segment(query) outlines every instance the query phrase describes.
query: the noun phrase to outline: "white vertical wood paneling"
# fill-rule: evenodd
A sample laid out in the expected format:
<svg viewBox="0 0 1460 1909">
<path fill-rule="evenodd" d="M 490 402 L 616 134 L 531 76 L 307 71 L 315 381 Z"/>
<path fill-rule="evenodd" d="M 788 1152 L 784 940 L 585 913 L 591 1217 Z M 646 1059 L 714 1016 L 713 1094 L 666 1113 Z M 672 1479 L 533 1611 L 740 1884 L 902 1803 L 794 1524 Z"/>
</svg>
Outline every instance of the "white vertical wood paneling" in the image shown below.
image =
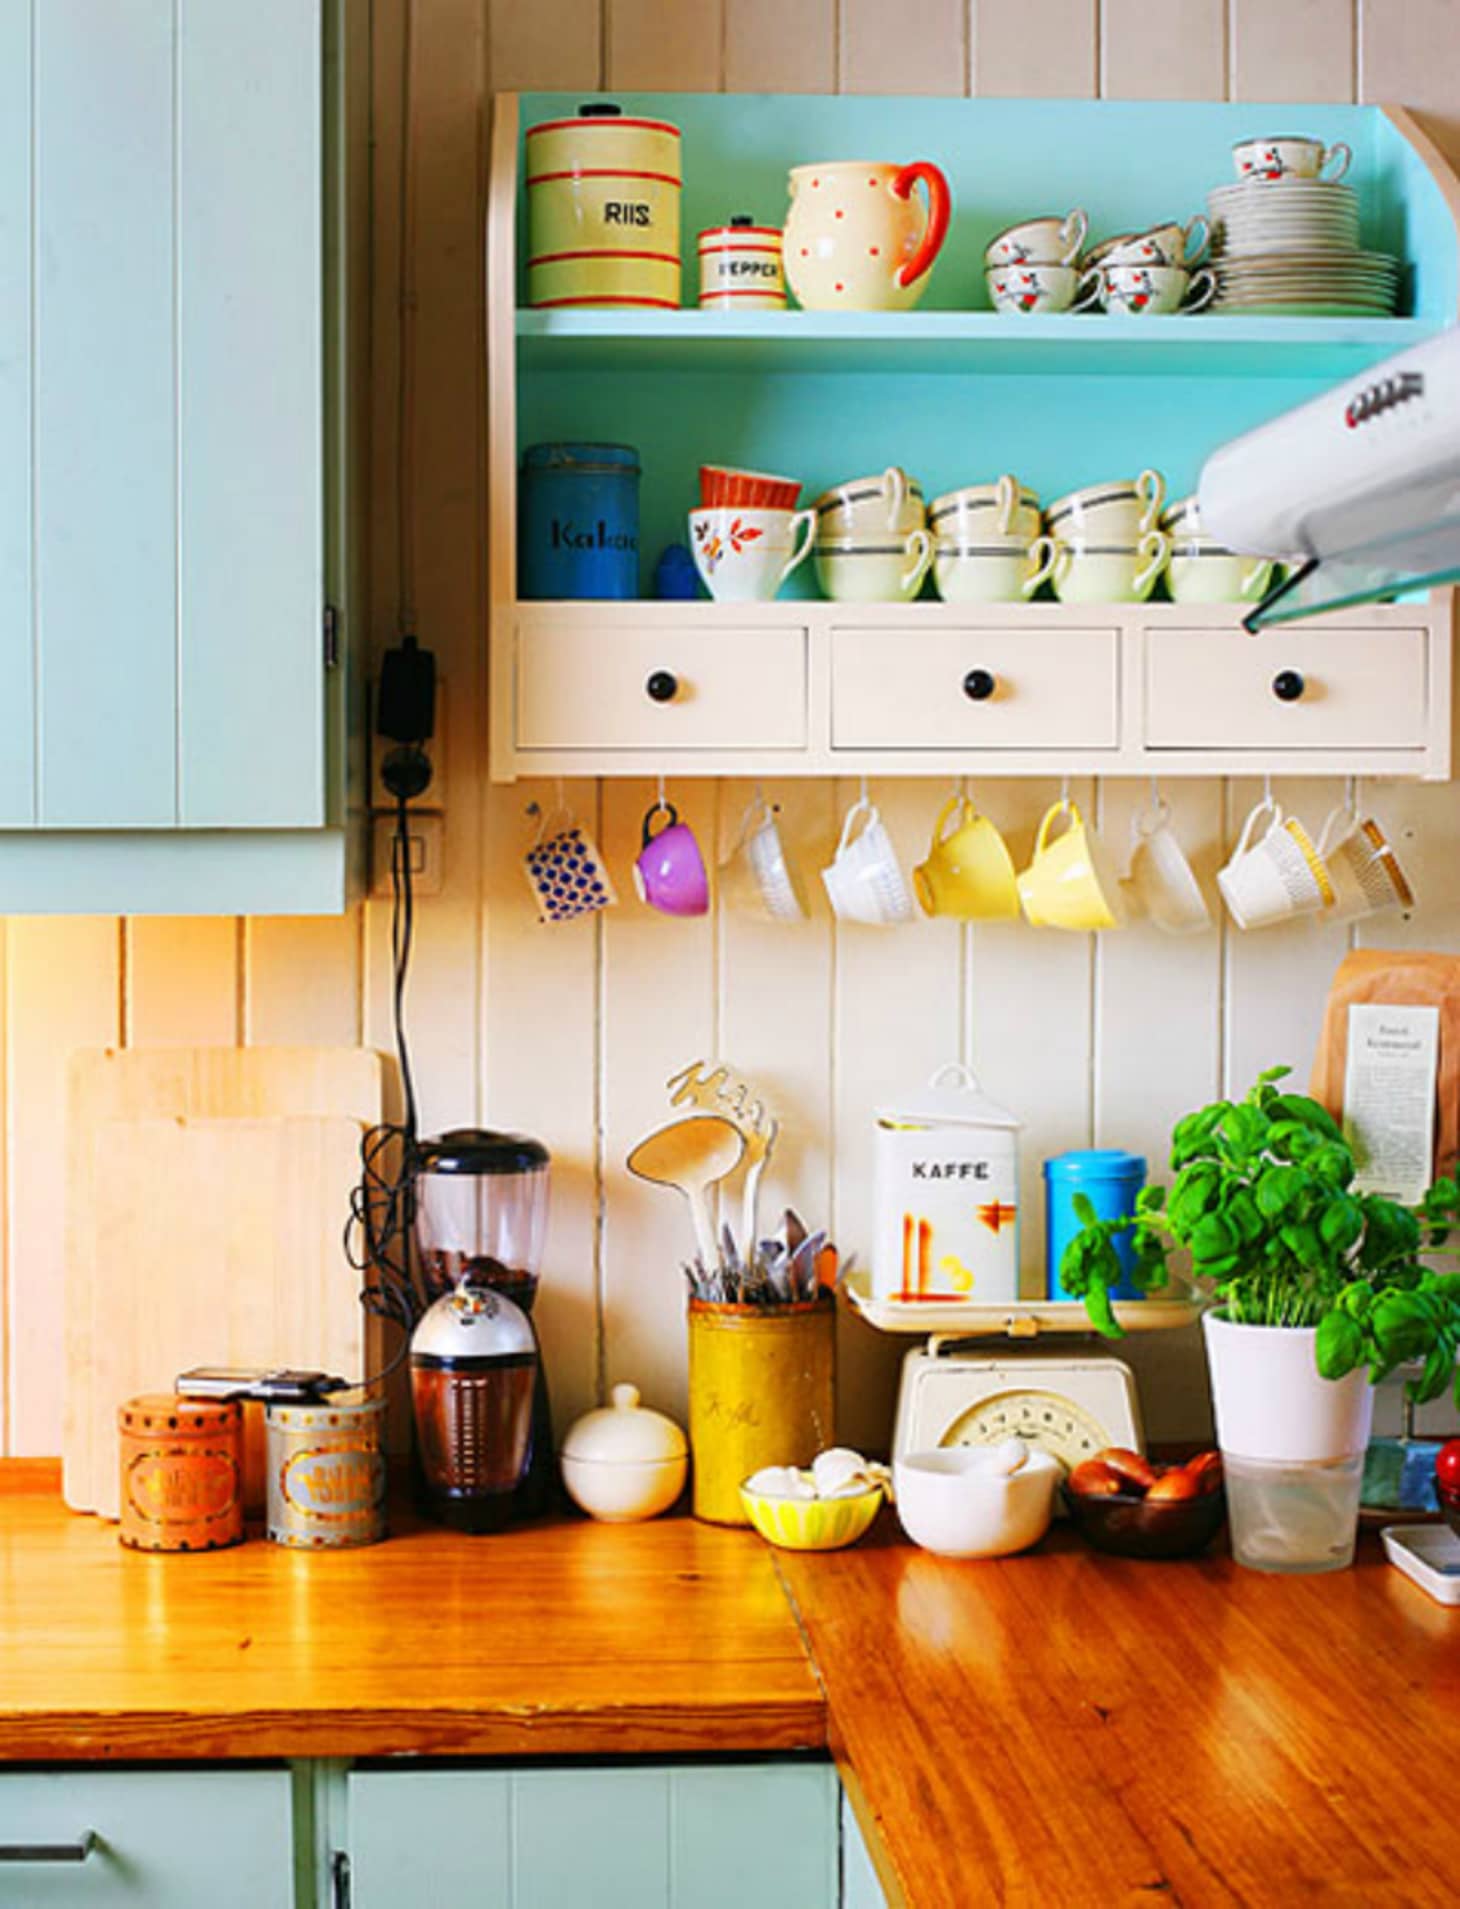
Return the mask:
<svg viewBox="0 0 1460 1909">
<path fill-rule="evenodd" d="M 599 0 L 518 0 L 487 0 L 489 23 L 489 84 L 492 91 L 516 91 L 578 88 L 595 91 L 601 82 L 602 24 Z"/>
<path fill-rule="evenodd" d="M 179 804 L 186 826 L 316 827 L 324 821 L 322 428 L 322 52 L 320 0 L 190 0 L 177 13 L 177 239 L 179 566 Z"/>
<path fill-rule="evenodd" d="M 138 917 L 126 922 L 127 970 L 126 1043 L 133 1046 L 233 1044 L 240 1040 L 239 922 L 227 917 Z"/>
<path fill-rule="evenodd" d="M 663 1083 L 694 1059 L 714 1060 L 719 1047 L 714 976 L 714 917 L 679 918 L 662 915 L 638 903 L 627 876 L 640 849 L 643 817 L 657 795 L 654 783 L 632 779 L 604 784 L 601 844 L 623 888 L 623 905 L 604 914 L 599 1086 L 603 1139 L 603 1345 L 606 1382 L 632 1381 L 659 1408 L 682 1416 L 686 1394 L 685 1288 L 681 1267 L 695 1251 L 687 1207 L 677 1192 L 641 1183 L 627 1172 L 626 1157 L 641 1136 L 672 1117 Z M 668 796 L 710 860 L 716 839 L 716 785 L 709 781 L 671 783 Z"/>
<path fill-rule="evenodd" d="M 120 1038 L 119 929 L 114 918 L 13 918 L 6 932 L 6 1232 L 11 1304 L 6 1378 L 8 1449 L 16 1455 L 53 1455 L 61 1450 L 63 1359 L 66 1073 L 69 1054 L 76 1047 L 112 1044 Z M 117 1268 L 117 1275 L 145 1289 L 145 1268 Z"/>
<path fill-rule="evenodd" d="M 35 393 L 36 577 L 43 637 L 40 665 L 40 821 L 53 827 L 168 826 L 175 821 L 176 519 L 175 293 L 172 224 L 174 180 L 174 48 L 172 0 L 130 0 L 99 12 L 88 0 L 49 0 L 35 10 L 35 184 L 38 257 Z M 119 489 L 108 464 L 92 457 L 98 440 L 133 447 L 129 483 Z"/>
<path fill-rule="evenodd" d="M 1271 0 L 1231 0 L 1231 95 L 1234 99 L 1344 101 L 1353 98 L 1356 55 L 1355 0 L 1285 0 L 1278 6 Z"/>
<path fill-rule="evenodd" d="M 833 92 L 836 88 L 837 0 L 725 0 L 724 88 L 731 92 Z"/>
<path fill-rule="evenodd" d="M 944 94 L 966 92 L 968 67 L 967 20 L 964 0 L 904 0 L 893 10 L 882 0 L 840 0 L 840 46 L 839 91 L 846 93 L 901 94 Z"/>
<path fill-rule="evenodd" d="M 1223 96 L 1226 65 L 1226 0 L 1178 0 L 1173 4 L 1151 5 L 1148 0 L 1102 0 L 1101 95 L 1112 98 L 1199 99 Z"/>
<path fill-rule="evenodd" d="M 252 917 L 244 923 L 242 1039 L 252 1045 L 355 1045 L 361 1040 L 360 965 L 362 910 L 358 906 L 341 917 Z"/>
<path fill-rule="evenodd" d="M 1455 79 L 1460 66 L 1460 10 L 1452 0 L 1356 0 L 1359 39 L 1358 98 L 1362 101 L 1402 103 L 1422 109 L 1427 125 L 1452 155 L 1460 148 L 1460 100 Z"/>
<path fill-rule="evenodd" d="M 971 0 L 972 91 L 985 96 L 1090 97 L 1098 91 L 1098 41 L 1097 0 Z"/>
<path fill-rule="evenodd" d="M 0 0 L 0 676 L 6 691 L 0 706 L 0 827 L 24 827 L 33 822 L 35 797 L 35 697 L 32 601 L 31 423 L 32 195 L 31 148 L 32 0 Z"/>
<path fill-rule="evenodd" d="M 676 0 L 603 0 L 606 23 L 606 84 L 611 88 L 672 91 L 718 91 L 722 83 L 723 0 L 700 0 L 688 7 Z"/>
</svg>

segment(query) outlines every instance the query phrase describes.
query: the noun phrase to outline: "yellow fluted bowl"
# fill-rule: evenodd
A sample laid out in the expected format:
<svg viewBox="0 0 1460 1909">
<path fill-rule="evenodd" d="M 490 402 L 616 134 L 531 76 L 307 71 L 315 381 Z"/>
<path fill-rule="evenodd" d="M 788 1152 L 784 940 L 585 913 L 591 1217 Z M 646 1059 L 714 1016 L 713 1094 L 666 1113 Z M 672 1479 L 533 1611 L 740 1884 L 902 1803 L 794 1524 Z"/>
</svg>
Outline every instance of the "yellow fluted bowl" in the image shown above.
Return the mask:
<svg viewBox="0 0 1460 1909">
<path fill-rule="evenodd" d="M 861 1538 L 872 1525 L 884 1496 L 882 1488 L 876 1484 L 853 1496 L 810 1500 L 779 1497 L 751 1491 L 742 1484 L 739 1499 L 750 1523 L 771 1544 L 794 1551 L 823 1551 L 847 1547 Z M 802 1474 L 809 1481 L 812 1475 L 808 1470 Z"/>
</svg>

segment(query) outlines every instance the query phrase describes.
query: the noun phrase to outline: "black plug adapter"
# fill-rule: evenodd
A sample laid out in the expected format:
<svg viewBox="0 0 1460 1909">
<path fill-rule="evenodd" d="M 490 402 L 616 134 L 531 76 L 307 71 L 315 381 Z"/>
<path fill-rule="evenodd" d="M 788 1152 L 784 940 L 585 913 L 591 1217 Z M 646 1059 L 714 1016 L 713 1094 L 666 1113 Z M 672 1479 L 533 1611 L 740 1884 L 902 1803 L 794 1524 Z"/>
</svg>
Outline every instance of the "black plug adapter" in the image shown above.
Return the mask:
<svg viewBox="0 0 1460 1909">
<path fill-rule="evenodd" d="M 386 651 L 382 659 L 376 706 L 376 733 L 398 744 L 417 745 L 430 740 L 434 733 L 436 663 L 433 652 L 421 648 L 415 636 L 408 635 L 396 646 Z"/>
</svg>

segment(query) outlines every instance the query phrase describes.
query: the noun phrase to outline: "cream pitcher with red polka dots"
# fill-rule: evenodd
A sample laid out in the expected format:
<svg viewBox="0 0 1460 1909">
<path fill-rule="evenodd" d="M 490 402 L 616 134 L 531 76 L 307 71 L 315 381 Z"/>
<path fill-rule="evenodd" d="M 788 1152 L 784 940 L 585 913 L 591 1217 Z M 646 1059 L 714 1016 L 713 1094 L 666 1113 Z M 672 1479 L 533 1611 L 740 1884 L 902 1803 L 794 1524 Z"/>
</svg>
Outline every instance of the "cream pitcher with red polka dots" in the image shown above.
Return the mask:
<svg viewBox="0 0 1460 1909">
<path fill-rule="evenodd" d="M 791 289 L 803 308 L 815 310 L 900 310 L 915 307 L 926 287 L 928 274 L 946 236 L 951 213 L 951 194 L 945 174 L 932 163 L 837 162 L 794 167 L 789 174 L 790 206 L 784 233 L 784 270 Z M 923 186 L 927 201 L 914 189 Z"/>
</svg>

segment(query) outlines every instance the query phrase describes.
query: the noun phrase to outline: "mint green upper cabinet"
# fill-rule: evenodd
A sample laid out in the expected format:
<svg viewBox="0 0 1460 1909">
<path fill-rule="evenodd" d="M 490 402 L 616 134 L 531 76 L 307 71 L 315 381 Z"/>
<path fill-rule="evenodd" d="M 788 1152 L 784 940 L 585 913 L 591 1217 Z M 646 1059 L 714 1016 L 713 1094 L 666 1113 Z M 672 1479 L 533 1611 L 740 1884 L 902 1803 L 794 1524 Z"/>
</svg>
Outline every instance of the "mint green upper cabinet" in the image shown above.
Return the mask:
<svg viewBox="0 0 1460 1909">
<path fill-rule="evenodd" d="M 350 608 L 343 472 L 325 467 L 350 441 L 337 413 L 346 388 L 343 248 L 352 159 L 346 73 L 365 43 L 337 0 L 0 0 L 0 894 L 0 910 L 320 910 L 345 904 L 343 672 L 326 669 L 325 604 Z M 363 130 L 352 158 L 363 182 Z"/>
</svg>

